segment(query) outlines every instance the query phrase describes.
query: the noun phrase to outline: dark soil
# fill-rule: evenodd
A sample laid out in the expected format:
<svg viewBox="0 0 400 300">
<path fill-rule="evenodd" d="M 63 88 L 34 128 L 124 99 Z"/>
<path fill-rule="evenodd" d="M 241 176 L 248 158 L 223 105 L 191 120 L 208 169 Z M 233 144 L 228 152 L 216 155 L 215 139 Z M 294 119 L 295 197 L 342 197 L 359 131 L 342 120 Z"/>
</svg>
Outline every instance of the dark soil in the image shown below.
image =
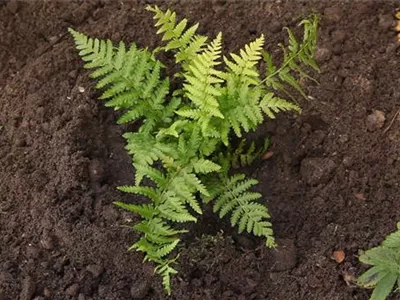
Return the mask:
<svg viewBox="0 0 400 300">
<path fill-rule="evenodd" d="M 399 108 L 400 87 L 399 62 L 395 33 L 391 29 L 393 11 L 400 3 L 373 0 L 364 2 L 230 1 L 200 2 L 184 1 L 171 5 L 180 15 L 200 23 L 202 32 L 214 36 L 222 30 L 227 51 L 235 50 L 262 33 L 266 34 L 268 45 L 274 45 L 284 40 L 283 26 L 295 26 L 302 17 L 314 11 L 322 15 L 318 55 L 322 72 L 317 77 L 320 85 L 307 84 L 307 92 L 314 100 L 300 102 L 305 111 L 298 117 L 287 115 L 267 123 L 258 135 L 272 135 L 274 155 L 268 160 L 258 164 L 254 171 L 273 217 L 275 233 L 280 245 L 277 252 L 263 248 L 261 240 L 235 234 L 227 225 L 208 214 L 183 243 L 178 276 L 173 280 L 174 299 L 319 299 L 368 299 L 369 292 L 355 287 L 350 280 L 366 268 L 357 261 L 358 250 L 376 246 L 400 219 L 400 119 L 394 120 L 391 127 L 385 132 Z M 136 234 L 120 225 L 137 219 L 111 205 L 112 200 L 130 198 L 114 190 L 117 185 L 132 183 L 133 171 L 120 134 L 127 129 L 115 125 L 115 115 L 111 110 L 103 108 L 66 32 L 67 27 L 71 26 L 90 35 L 137 43 L 142 46 L 155 47 L 158 42 L 150 14 L 144 10 L 144 3 L 129 1 L 107 2 L 71 1 L 49 2 L 42 1 L 24 2 L 0 2 L 0 123 L 3 127 L 0 131 L 0 300 L 57 299 L 165 299 L 159 279 L 152 275 L 152 265 L 142 264 L 142 254 L 126 252 L 126 248 L 137 238 Z M 387 119 L 381 129 L 370 115 L 375 110 L 382 111 Z M 331 259 L 332 251 L 342 249 L 347 257 L 340 265 Z M 224 228 L 224 234 L 218 234 L 218 228 Z M 277 47 L 269 46 L 274 54 Z"/>
</svg>

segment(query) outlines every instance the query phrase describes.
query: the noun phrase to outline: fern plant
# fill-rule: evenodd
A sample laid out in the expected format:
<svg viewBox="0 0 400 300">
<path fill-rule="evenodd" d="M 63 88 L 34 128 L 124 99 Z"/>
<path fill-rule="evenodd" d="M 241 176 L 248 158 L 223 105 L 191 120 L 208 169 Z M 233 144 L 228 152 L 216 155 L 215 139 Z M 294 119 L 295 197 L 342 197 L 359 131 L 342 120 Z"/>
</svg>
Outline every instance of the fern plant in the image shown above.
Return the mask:
<svg viewBox="0 0 400 300">
<path fill-rule="evenodd" d="M 318 20 L 314 15 L 300 24 L 304 29 L 303 41 L 299 43 L 289 29 L 289 47 L 283 47 L 284 57 L 281 65 L 276 66 L 267 52 L 263 51 L 264 39 L 263 35 L 248 44 L 236 54 L 232 53 L 227 57 L 222 55 L 222 34 L 220 33 L 212 40 L 196 33 L 199 24 L 188 26 L 188 21 L 184 19 L 178 22 L 175 13 L 169 10 L 164 11 L 156 6 L 148 6 L 147 10 L 153 13 L 157 29 L 165 44 L 151 52 L 146 49 L 140 49 L 134 44 L 127 46 L 122 42 L 115 46 L 110 40 L 94 39 L 69 28 L 86 69 L 93 69 L 90 77 L 97 80 L 96 88 L 104 90 L 100 98 L 105 101 L 105 106 L 121 111 L 118 123 L 140 122 L 139 131 L 124 133 L 127 151 L 132 155 L 133 165 L 136 171 L 134 185 L 118 187 L 121 192 L 143 195 L 150 200 L 145 204 L 114 202 L 119 206 L 141 216 L 142 220 L 132 228 L 142 233 L 141 238 L 129 248 L 145 253 L 145 259 L 156 263 L 156 273 L 161 275 L 164 287 L 169 294 L 171 290 L 171 276 L 177 272 L 173 266 L 178 256 L 172 255 L 180 240 L 180 235 L 188 231 L 181 226 L 175 227 L 176 223 L 196 222 L 204 204 L 210 202 L 221 218 L 230 216 L 231 226 L 237 226 L 239 232 L 245 231 L 264 238 L 267 247 L 274 247 L 275 243 L 268 208 L 257 201 L 263 196 L 250 190 L 258 182 L 241 174 L 231 175 L 229 171 L 240 163 L 251 163 L 259 153 L 251 145 L 248 151 L 232 149 L 230 142 L 233 135 L 242 138 L 245 133 L 255 129 L 267 118 L 274 118 L 277 113 L 283 111 L 301 111 L 298 106 L 275 95 L 276 90 L 283 91 L 286 84 L 302 92 L 298 83 L 299 76 L 309 76 L 300 68 L 309 67 L 317 69 L 314 59 Z M 171 91 L 169 78 L 164 75 L 164 66 L 156 57 L 160 51 L 173 52 L 176 64 L 182 66 L 174 78 L 180 82 L 180 88 Z M 263 58 L 267 67 L 264 75 L 258 71 Z"/>
<path fill-rule="evenodd" d="M 392 290 L 397 284 L 397 290 L 400 289 L 400 221 L 397 225 L 397 230 L 387 236 L 380 246 L 375 247 L 364 252 L 359 258 L 361 262 L 372 266 L 358 278 L 358 284 L 365 288 L 372 288 L 374 289 L 370 298 L 372 300 L 385 300 Z"/>
</svg>

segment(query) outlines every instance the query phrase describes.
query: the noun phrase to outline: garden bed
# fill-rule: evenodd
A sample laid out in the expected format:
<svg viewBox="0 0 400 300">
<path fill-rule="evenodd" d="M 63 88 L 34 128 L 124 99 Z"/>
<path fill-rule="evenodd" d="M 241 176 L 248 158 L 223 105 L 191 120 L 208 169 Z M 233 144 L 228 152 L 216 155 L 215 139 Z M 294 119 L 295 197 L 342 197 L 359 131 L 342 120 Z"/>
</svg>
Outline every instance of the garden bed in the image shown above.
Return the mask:
<svg viewBox="0 0 400 300">
<path fill-rule="evenodd" d="M 358 251 L 377 245 L 400 219 L 400 120 L 395 114 L 400 108 L 399 58 L 395 33 L 391 30 L 394 10 L 400 3 L 377 1 L 333 2 L 229 1 L 198 2 L 182 1 L 171 4 L 178 15 L 200 23 L 200 33 L 214 36 L 222 30 L 227 51 L 235 51 L 264 32 L 269 51 L 279 51 L 276 44 L 285 40 L 284 26 L 295 26 L 301 18 L 314 11 L 321 15 L 317 57 L 322 71 L 316 77 L 320 84 L 306 83 L 305 88 L 310 100 L 298 99 L 304 111 L 300 116 L 282 115 L 276 120 L 267 122 L 252 138 L 271 136 L 273 156 L 248 170 L 260 180 L 260 189 L 270 210 L 280 252 L 262 247 L 263 241 L 246 235 L 238 235 L 210 213 L 206 213 L 183 242 L 178 275 L 173 278 L 173 299 L 339 299 L 368 299 L 368 291 L 357 288 L 352 280 L 365 268 L 357 260 Z M 77 55 L 67 29 L 69 25 L 89 35 L 136 43 L 154 48 L 158 41 L 150 14 L 144 10 L 145 3 L 132 1 L 94 2 L 89 1 L 47 2 L 43 1 L 27 2 L 0 2 L 0 123 L 3 127 L 0 131 L 0 299 L 118 299 L 165 299 L 159 279 L 152 274 L 152 265 L 142 264 L 143 254 L 125 251 L 138 235 L 119 225 L 136 221 L 134 215 L 122 211 L 110 203 L 115 200 L 133 200 L 114 189 L 117 185 L 133 183 L 133 170 L 121 136 L 126 128 L 115 125 L 116 114 L 103 106 Z M 333 251 L 344 250 L 345 258 L 340 264 L 331 258 Z M 381 111 L 386 119 L 382 125 L 369 115 Z"/>
</svg>

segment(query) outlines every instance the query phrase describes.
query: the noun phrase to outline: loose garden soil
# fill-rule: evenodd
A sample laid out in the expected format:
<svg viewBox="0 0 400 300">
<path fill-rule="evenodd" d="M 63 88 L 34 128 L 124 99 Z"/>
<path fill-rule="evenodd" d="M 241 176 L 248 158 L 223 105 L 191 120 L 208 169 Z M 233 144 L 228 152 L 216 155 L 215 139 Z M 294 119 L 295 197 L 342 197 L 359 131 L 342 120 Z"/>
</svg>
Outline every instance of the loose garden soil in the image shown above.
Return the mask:
<svg viewBox="0 0 400 300">
<path fill-rule="evenodd" d="M 176 1 L 169 4 L 180 16 L 201 24 L 201 33 L 214 36 L 220 31 L 224 33 L 225 51 L 234 51 L 262 33 L 266 36 L 268 50 L 279 58 L 277 43 L 285 41 L 284 26 L 295 26 L 301 18 L 316 11 L 321 17 L 317 56 L 322 72 L 316 75 L 319 85 L 306 81 L 305 88 L 310 100 L 298 99 L 304 111 L 300 116 L 287 114 L 265 124 L 251 139 L 271 136 L 273 156 L 247 171 L 259 179 L 261 190 L 270 209 L 279 246 L 277 251 L 266 249 L 260 239 L 236 234 L 226 221 L 220 221 L 207 210 L 183 242 L 178 274 L 173 281 L 173 299 L 205 299 L 332 300 L 367 299 L 370 292 L 356 287 L 352 279 L 366 268 L 357 261 L 358 250 L 376 246 L 400 219 L 400 119 L 395 116 L 400 107 L 400 61 L 395 34 L 392 30 L 394 10 L 400 2 L 378 1 L 319 2 L 277 1 L 217 1 L 209 2 Z M 86 1 L 11 1 L 0 3 L 0 126 L 0 219 L 0 300 L 76 299 L 83 300 L 166 299 L 158 277 L 153 275 L 151 264 L 142 264 L 143 254 L 126 251 L 138 235 L 122 225 L 137 221 L 137 217 L 112 206 L 114 200 L 132 201 L 136 199 L 114 190 L 117 185 L 133 183 L 133 171 L 121 134 L 128 129 L 115 124 L 116 113 L 103 107 L 66 31 L 69 26 L 93 36 L 133 42 L 153 48 L 159 43 L 150 14 L 144 9 L 146 3 L 131 1 L 96 2 Z M 340 264 L 331 258 L 333 250 L 344 250 L 345 258 Z"/>
</svg>

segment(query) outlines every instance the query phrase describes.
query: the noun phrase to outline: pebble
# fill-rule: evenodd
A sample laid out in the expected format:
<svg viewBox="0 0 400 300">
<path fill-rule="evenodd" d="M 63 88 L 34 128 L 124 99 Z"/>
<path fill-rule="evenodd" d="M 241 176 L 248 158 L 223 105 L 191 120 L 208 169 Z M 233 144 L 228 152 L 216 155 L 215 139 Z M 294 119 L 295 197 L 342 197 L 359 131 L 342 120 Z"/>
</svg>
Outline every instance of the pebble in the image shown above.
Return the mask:
<svg viewBox="0 0 400 300">
<path fill-rule="evenodd" d="M 282 29 L 282 24 L 278 21 L 272 21 L 272 23 L 270 25 L 270 32 L 273 33 L 277 33 L 281 31 Z"/>
<path fill-rule="evenodd" d="M 392 14 L 383 14 L 379 15 L 379 21 L 378 23 L 379 27 L 383 29 L 384 30 L 388 30 L 395 26 L 396 24 L 396 23 L 395 19 L 394 19 Z"/>
<path fill-rule="evenodd" d="M 332 54 L 332 52 L 327 48 L 317 48 L 315 55 L 315 59 L 319 62 L 323 62 L 327 61 L 331 58 Z"/>
<path fill-rule="evenodd" d="M 77 76 L 77 70 L 73 70 L 69 72 L 68 75 L 70 78 L 75 79 Z"/>
<path fill-rule="evenodd" d="M 15 144 L 18 147 L 25 147 L 27 145 L 25 137 L 18 137 L 17 139 L 16 137 Z"/>
<path fill-rule="evenodd" d="M 79 85 L 78 90 L 80 93 L 84 93 L 85 92 L 85 88 L 81 86 L 80 87 Z"/>
<path fill-rule="evenodd" d="M 86 268 L 87 271 L 91 273 L 94 277 L 95 278 L 99 277 L 103 272 L 104 270 L 103 266 L 94 264 L 90 265 L 89 264 Z"/>
<path fill-rule="evenodd" d="M 384 114 L 382 111 L 378 110 L 373 110 L 373 112 L 369 115 L 368 116 L 366 122 L 366 126 L 368 131 L 372 132 L 383 127 L 386 119 Z"/>
<path fill-rule="evenodd" d="M 347 142 L 348 142 L 349 138 L 350 137 L 346 134 L 342 134 L 344 135 L 339 135 L 338 140 L 339 143 L 343 144 Z"/>
<path fill-rule="evenodd" d="M 343 158 L 342 162 L 345 167 L 350 167 L 353 163 L 353 158 L 348 156 L 347 156 L 343 157 Z"/>
<path fill-rule="evenodd" d="M 82 293 L 80 293 L 78 297 L 78 300 L 86 300 L 86 298 L 84 294 Z"/>
<path fill-rule="evenodd" d="M 8 1 L 6 6 L 9 12 L 13 14 L 16 14 L 18 12 L 19 8 L 19 1 L 15 0 L 10 0 L 12 1 Z"/>
<path fill-rule="evenodd" d="M 343 262 L 345 258 L 345 254 L 343 250 L 339 249 L 335 251 L 334 251 L 331 257 L 334 260 L 338 263 L 339 263 L 339 264 Z"/>
<path fill-rule="evenodd" d="M 367 200 L 364 194 L 362 193 L 356 193 L 355 196 L 356 199 L 362 201 L 363 201 Z"/>
<path fill-rule="evenodd" d="M 340 43 L 344 41 L 346 38 L 346 32 L 342 30 L 337 30 L 333 32 L 332 32 L 331 36 L 331 40 L 332 44 Z"/>
<path fill-rule="evenodd" d="M 334 44 L 334 45 L 332 49 L 332 53 L 336 55 L 340 55 L 342 51 L 342 43 L 338 43 Z"/>
<path fill-rule="evenodd" d="M 336 168 L 335 162 L 328 158 L 306 158 L 302 160 L 301 165 L 300 172 L 303 179 L 307 184 L 312 185 L 324 184 L 329 180 L 333 173 Z"/>
<path fill-rule="evenodd" d="M 47 250 L 52 250 L 54 247 L 54 240 L 51 236 L 47 236 L 43 238 L 40 242 L 43 248 Z"/>
<path fill-rule="evenodd" d="M 53 294 L 52 295 L 52 291 L 48 288 L 47 287 L 45 288 L 44 289 L 43 293 L 46 298 L 51 298 Z"/>
<path fill-rule="evenodd" d="M 292 269 L 296 266 L 297 260 L 297 250 L 293 240 L 289 239 L 282 239 L 277 241 L 277 248 L 272 251 L 273 255 L 273 264 L 272 271 L 277 272 L 285 271 Z"/>
<path fill-rule="evenodd" d="M 67 295 L 72 296 L 77 296 L 79 291 L 79 285 L 76 283 L 73 284 L 67 288 L 65 292 L 66 292 Z"/>
<path fill-rule="evenodd" d="M 342 10 L 340 7 L 336 6 L 332 6 L 325 9 L 323 14 L 324 16 L 323 20 L 324 19 L 325 20 L 329 23 L 336 23 L 340 21 L 341 19 Z"/>
<path fill-rule="evenodd" d="M 36 284 L 32 278 L 33 277 L 28 276 L 24 278 L 22 282 L 22 290 L 20 294 L 20 300 L 31 300 L 35 292 L 36 286 Z"/>
<path fill-rule="evenodd" d="M 138 299 L 136 300 L 144 299 L 144 298 L 147 294 L 150 288 L 150 283 L 147 279 L 143 278 L 143 279 L 133 284 L 130 290 L 130 294 L 133 299 Z"/>
</svg>

